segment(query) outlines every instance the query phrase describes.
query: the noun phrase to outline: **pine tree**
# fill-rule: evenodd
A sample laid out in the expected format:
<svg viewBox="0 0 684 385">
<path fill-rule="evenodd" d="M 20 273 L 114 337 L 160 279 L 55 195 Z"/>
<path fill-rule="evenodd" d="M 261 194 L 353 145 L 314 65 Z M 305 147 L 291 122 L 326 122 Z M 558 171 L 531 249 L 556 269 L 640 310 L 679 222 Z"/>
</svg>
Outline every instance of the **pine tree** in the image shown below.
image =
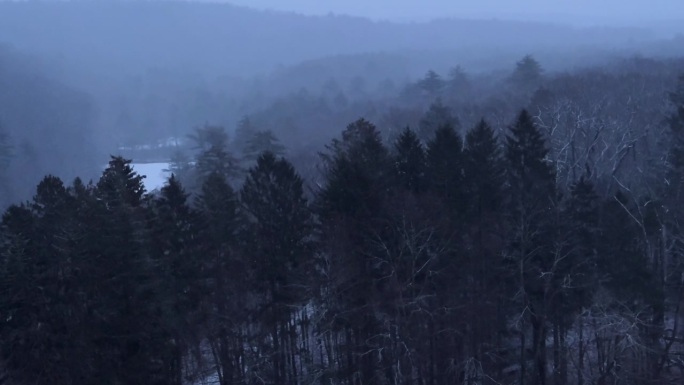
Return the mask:
<svg viewBox="0 0 684 385">
<path fill-rule="evenodd" d="M 28 207 L 12 205 L 3 215 L 0 230 L 0 252 L 2 259 L 2 265 L 0 281 L 2 295 L 0 299 L 0 309 L 3 315 L 0 330 L 0 349 L 4 363 L 3 366 L 10 380 L 18 382 L 34 382 L 39 380 L 36 376 L 42 368 L 42 363 L 30 357 L 46 358 L 48 347 L 42 342 L 45 335 L 38 327 L 41 322 L 45 322 L 44 303 L 42 293 L 37 285 L 38 277 L 43 274 L 36 260 L 36 248 L 32 241 L 35 237 L 35 219 Z"/>
<path fill-rule="evenodd" d="M 533 56 L 528 54 L 516 63 L 516 67 L 510 78 L 511 81 L 518 85 L 528 87 L 532 86 L 532 87 L 536 86 L 541 79 L 543 72 L 543 70 L 540 64 Z"/>
<path fill-rule="evenodd" d="M 338 213 L 350 215 L 356 212 L 363 212 L 368 215 L 380 208 L 382 200 L 388 184 L 389 156 L 388 151 L 383 144 L 377 128 L 363 118 L 349 125 L 343 133 L 341 140 L 335 139 L 327 147 L 329 152 L 321 155 L 327 178 L 327 184 L 319 193 L 319 199 L 320 209 L 325 213 Z"/>
<path fill-rule="evenodd" d="M 163 170 L 172 174 L 173 174 L 177 180 L 181 183 L 191 183 L 193 180 L 193 166 L 191 162 L 190 158 L 182 149 L 177 147 L 174 150 L 169 161 L 168 169 Z"/>
<path fill-rule="evenodd" d="M 426 74 L 424 78 L 419 82 L 419 86 L 430 95 L 434 95 L 438 93 L 444 86 L 444 82 L 438 73 L 430 69 Z"/>
<path fill-rule="evenodd" d="M 165 383 L 183 385 L 184 358 L 199 341 L 193 340 L 198 333 L 200 305 L 205 293 L 201 276 L 201 260 L 196 253 L 198 237 L 196 226 L 196 218 L 187 201 L 188 196 L 173 173 L 154 202 L 150 243 L 155 273 L 157 299 L 154 304 L 162 315 L 163 323 L 162 333 L 167 336 L 169 357 L 165 359 L 164 377 Z"/>
<path fill-rule="evenodd" d="M 271 336 L 273 372 L 272 379 L 273 383 L 292 383 L 297 381 L 297 373 L 292 371 L 286 363 L 296 354 L 297 346 L 296 339 L 290 338 L 289 327 L 293 311 L 305 305 L 306 295 L 312 287 L 310 279 L 313 265 L 311 260 L 313 250 L 311 241 L 312 219 L 303 191 L 303 182 L 290 163 L 282 158 L 277 159 L 274 154 L 267 152 L 259 156 L 256 164 L 249 172 L 240 195 L 245 210 L 251 220 L 251 237 L 248 251 L 253 262 L 255 289 L 260 305 L 258 312 L 263 315 L 257 319 Z"/>
<path fill-rule="evenodd" d="M 138 207 L 142 205 L 144 196 L 146 192 L 143 181 L 147 176 L 138 175 L 131 166 L 132 161 L 121 157 L 112 156 L 107 168 L 103 173 L 97 184 L 97 194 L 100 201 L 106 204 L 108 209 L 124 206 Z"/>
<path fill-rule="evenodd" d="M 453 116 L 452 111 L 439 100 L 431 104 L 429 108 L 424 114 L 419 123 L 418 135 L 421 140 L 425 143 L 433 138 L 437 130 L 445 126 L 451 126 L 455 131 L 459 129 L 460 124 L 457 118 Z"/>
<path fill-rule="evenodd" d="M 473 129 L 466 134 L 463 156 L 464 174 L 464 188 L 469 199 L 469 209 L 472 215 L 480 216 L 489 213 L 494 213 L 503 208 L 503 191 L 505 180 L 505 170 L 501 148 L 490 125 L 482 119 Z"/>
<path fill-rule="evenodd" d="M 2 282 L 6 285 L 3 290 L 10 302 L 0 305 L 9 316 L 8 323 L 1 328 L 6 334 L 0 333 L 4 346 L 11 347 L 12 353 L 7 362 L 10 378 L 20 382 L 49 383 L 70 383 L 89 376 L 89 368 L 82 366 L 89 359 L 80 357 L 91 348 L 82 330 L 86 327 L 82 301 L 82 289 L 78 275 L 79 257 L 69 244 L 73 240 L 66 237 L 74 227 L 73 199 L 60 179 L 49 175 L 39 183 L 33 201 L 24 206 L 10 208 L 3 220 L 2 238 L 5 242 L 3 267 L 0 272 L 3 276 Z M 32 305 L 16 307 L 18 298 Z M 25 311 L 30 311 L 30 317 L 26 318 Z M 16 341 L 25 341 L 17 346 Z"/>
<path fill-rule="evenodd" d="M 471 82 L 468 75 L 460 65 L 455 67 L 450 70 L 448 84 L 449 88 L 456 92 L 462 92 L 471 88 Z"/>
<path fill-rule="evenodd" d="M 389 185 L 391 168 L 388 151 L 383 145 L 375 126 L 364 120 L 358 120 L 347 127 L 340 140 L 336 139 L 328 146 L 329 153 L 323 155 L 326 179 L 325 184 L 317 197 L 317 209 L 321 222 L 320 232 L 325 251 L 324 272 L 330 279 L 322 283 L 326 294 L 322 306 L 330 317 L 325 320 L 335 326 L 330 331 L 339 333 L 345 345 L 339 352 L 348 358 L 343 361 L 338 361 L 332 370 L 338 375 L 347 377 L 358 373 L 363 383 L 375 383 L 379 358 L 369 339 L 378 334 L 379 321 L 372 310 L 377 306 L 377 283 L 381 276 L 381 269 L 375 263 L 371 251 L 382 226 L 380 222 Z"/>
<path fill-rule="evenodd" d="M 248 283 L 252 279 L 248 262 L 242 258 L 241 250 L 243 246 L 241 240 L 246 238 L 243 232 L 243 220 L 236 194 L 223 175 L 214 172 L 205 181 L 196 202 L 199 227 L 198 254 L 201 258 L 203 276 L 206 280 L 205 307 L 207 315 L 207 338 L 214 358 L 220 385 L 246 381 L 245 375 L 239 362 L 245 362 L 244 348 L 239 343 L 245 339 L 243 331 L 249 321 L 250 309 Z"/>
<path fill-rule="evenodd" d="M 256 131 L 247 141 L 243 150 L 243 154 L 246 160 L 251 162 L 256 161 L 261 154 L 268 151 L 276 156 L 282 156 L 285 152 L 285 148 L 270 130 L 264 131 Z"/>
<path fill-rule="evenodd" d="M 435 136 L 428 142 L 426 154 L 428 183 L 432 191 L 436 193 L 438 197 L 442 198 L 450 213 L 452 218 L 463 213 L 464 208 L 463 169 L 463 141 L 452 125 L 446 124 L 439 127 L 435 133 Z"/>
<path fill-rule="evenodd" d="M 247 115 L 239 121 L 235 130 L 234 139 L 232 143 L 232 147 L 235 152 L 239 153 L 243 153 L 247 147 L 249 141 L 258 131 L 258 130 Z"/>
<path fill-rule="evenodd" d="M 98 232 L 92 235 L 92 258 L 87 266 L 88 273 L 89 296 L 93 307 L 88 310 L 98 315 L 92 329 L 94 342 L 98 349 L 93 352 L 99 383 L 108 379 L 130 383 L 154 382 L 159 369 L 159 360 L 165 340 L 158 333 L 161 328 L 161 320 L 148 305 L 154 298 L 154 277 L 146 247 L 148 236 L 146 221 L 148 217 L 143 176 L 137 174 L 131 167 L 131 161 L 118 157 L 113 157 L 94 190 L 95 204 L 93 214 L 99 224 L 91 230 Z"/>
<path fill-rule="evenodd" d="M 532 328 L 533 339 L 531 347 L 535 370 L 532 376 L 536 382 L 542 385 L 546 384 L 546 352 L 545 345 L 547 329 L 546 320 L 548 313 L 548 290 L 547 279 L 552 278 L 556 256 L 553 249 L 553 235 L 555 231 L 553 224 L 554 213 L 559 209 L 555 187 L 555 175 L 553 166 L 547 159 L 548 150 L 543 136 L 527 111 L 523 110 L 510 129 L 511 134 L 506 141 L 505 155 L 507 164 L 511 226 L 512 234 L 511 260 L 518 272 L 516 279 L 519 290 L 519 301 L 524 315 L 528 315 Z M 527 380 L 524 368 L 527 364 L 525 355 L 521 353 L 521 384 Z M 521 340 L 521 352 L 524 352 L 524 340 Z"/>
<path fill-rule="evenodd" d="M 501 315 L 506 313 L 506 307 L 510 300 L 507 296 L 506 278 L 508 267 L 503 264 L 500 256 L 505 249 L 505 221 L 504 208 L 505 168 L 502 151 L 493 130 L 486 121 L 482 120 L 466 134 L 463 155 L 463 193 L 466 204 L 465 211 L 465 224 L 463 233 L 464 245 L 462 253 L 468 257 L 459 262 L 456 273 L 461 281 L 467 280 L 468 285 L 458 286 L 466 300 L 459 304 L 462 307 L 468 330 L 468 346 L 473 346 L 471 354 L 480 357 L 487 357 L 484 349 L 505 349 L 500 339 L 494 337 L 506 329 L 506 324 Z M 494 360 L 483 358 L 480 362 L 485 372 L 501 370 L 501 363 Z M 494 322 L 480 323 L 479 319 L 488 315 Z"/>
<path fill-rule="evenodd" d="M 408 126 L 401 134 L 395 143 L 393 156 L 394 170 L 397 185 L 403 189 L 411 192 L 418 193 L 423 192 L 426 188 L 426 156 L 425 151 L 420 141 L 417 136 Z"/>
<path fill-rule="evenodd" d="M 196 158 L 196 167 L 200 184 L 210 175 L 216 173 L 221 175 L 229 180 L 238 176 L 240 171 L 238 165 L 237 159 L 230 153 L 228 145 L 228 136 L 223 127 L 211 126 L 206 126 L 198 129 L 189 137 L 195 142 Z"/>
</svg>

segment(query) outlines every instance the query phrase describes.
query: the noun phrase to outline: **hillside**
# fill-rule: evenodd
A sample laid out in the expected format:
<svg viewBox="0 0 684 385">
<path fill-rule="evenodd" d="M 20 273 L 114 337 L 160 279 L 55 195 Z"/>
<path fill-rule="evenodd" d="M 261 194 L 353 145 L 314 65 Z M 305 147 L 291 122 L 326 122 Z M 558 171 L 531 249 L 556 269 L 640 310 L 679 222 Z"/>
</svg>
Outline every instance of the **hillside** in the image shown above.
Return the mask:
<svg viewBox="0 0 684 385">
<path fill-rule="evenodd" d="M 99 73 L 137 72 L 155 66 L 190 69 L 206 74 L 238 74 L 247 75 L 272 70 L 277 65 L 290 65 L 304 60 L 332 55 L 381 51 L 474 49 L 483 52 L 493 49 L 518 49 L 523 50 L 592 45 L 597 46 L 623 46 L 628 43 L 650 38 L 647 31 L 635 29 L 578 29 L 559 25 L 495 20 L 461 20 L 445 19 L 426 23 L 404 24 L 370 21 L 366 19 L 340 16 L 326 16 L 310 17 L 288 13 L 258 11 L 226 4 L 178 2 L 0 2 L 0 40 L 14 45 L 18 48 L 63 59 L 68 64 Z"/>
</svg>

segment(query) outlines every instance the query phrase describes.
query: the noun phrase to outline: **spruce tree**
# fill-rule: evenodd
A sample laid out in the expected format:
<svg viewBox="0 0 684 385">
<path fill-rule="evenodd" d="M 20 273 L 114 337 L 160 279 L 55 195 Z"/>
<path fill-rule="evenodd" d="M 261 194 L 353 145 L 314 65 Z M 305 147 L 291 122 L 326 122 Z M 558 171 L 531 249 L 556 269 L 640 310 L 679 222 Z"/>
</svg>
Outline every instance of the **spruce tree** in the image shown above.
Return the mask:
<svg viewBox="0 0 684 385">
<path fill-rule="evenodd" d="M 213 172 L 204 182 L 195 203 L 198 213 L 199 249 L 197 254 L 201 259 L 201 271 L 206 283 L 205 299 L 203 305 L 207 320 L 206 332 L 208 342 L 215 360 L 219 383 L 224 384 L 246 381 L 245 374 L 237 363 L 246 361 L 243 348 L 237 343 L 244 340 L 243 329 L 248 325 L 251 306 L 248 285 L 251 279 L 249 264 L 242 256 L 243 241 L 246 237 L 243 231 L 243 220 L 236 194 L 223 175 Z"/>
<path fill-rule="evenodd" d="M 417 136 L 408 126 L 401 134 L 395 143 L 394 148 L 393 160 L 395 177 L 397 186 L 408 191 L 415 193 L 419 193 L 425 191 L 426 187 L 426 156 L 425 151 L 420 141 Z"/>
<path fill-rule="evenodd" d="M 285 148 L 270 130 L 264 131 L 257 131 L 248 139 L 243 150 L 243 155 L 245 159 L 251 162 L 256 161 L 261 154 L 268 151 L 276 156 L 282 156 L 285 152 Z"/>
<path fill-rule="evenodd" d="M 434 137 L 428 142 L 426 153 L 427 167 L 426 171 L 429 186 L 434 193 L 443 200 L 452 219 L 462 214 L 465 207 L 464 201 L 463 176 L 463 141 L 452 125 L 446 124 L 439 127 L 435 133 Z"/>
<path fill-rule="evenodd" d="M 422 89 L 430 95 L 436 95 L 444 86 L 444 82 L 439 74 L 432 70 L 429 70 L 424 77 L 419 83 L 420 88 Z"/>
<path fill-rule="evenodd" d="M 457 117 L 453 116 L 451 109 L 443 104 L 441 100 L 438 100 L 430 105 L 428 110 L 423 115 L 419 123 L 418 135 L 422 142 L 426 143 L 431 140 L 439 129 L 445 126 L 450 126 L 455 130 L 459 129 L 460 123 Z"/>
<path fill-rule="evenodd" d="M 199 185 L 212 174 L 219 174 L 228 180 L 237 177 L 240 171 L 237 160 L 230 151 L 228 145 L 229 145 L 228 136 L 223 127 L 213 126 L 208 125 L 198 129 L 189 137 L 195 142 L 196 158 L 196 167 Z"/>
<path fill-rule="evenodd" d="M 283 158 L 277 159 L 274 154 L 267 152 L 259 156 L 256 164 L 249 172 L 240 194 L 241 200 L 250 221 L 251 235 L 248 250 L 254 271 L 254 287 L 259 303 L 258 313 L 263 315 L 256 320 L 271 336 L 271 360 L 273 364 L 272 382 L 277 383 L 292 383 L 297 381 L 297 373 L 293 373 L 287 363 L 297 349 L 297 340 L 290 337 L 289 327 L 293 311 L 305 305 L 307 296 L 312 287 L 310 278 L 313 271 L 311 233 L 312 219 L 303 190 L 303 182 L 290 163 Z"/>
<path fill-rule="evenodd" d="M 510 260 L 514 264 L 517 275 L 515 279 L 519 292 L 518 297 L 523 316 L 528 317 L 532 326 L 533 339 L 531 349 L 535 369 L 531 376 L 537 384 L 546 384 L 546 372 L 547 368 L 545 343 L 547 334 L 546 318 L 549 310 L 547 280 L 553 277 L 556 255 L 553 249 L 553 242 L 555 230 L 553 222 L 555 211 L 559 209 L 555 184 L 555 175 L 553 166 L 547 159 L 548 151 L 544 137 L 527 111 L 523 109 L 510 129 L 510 136 L 506 139 L 505 156 L 507 164 L 510 224 L 512 233 L 511 255 Z M 527 382 L 524 368 L 528 364 L 524 352 L 524 340 L 521 340 L 521 383 Z"/>
<path fill-rule="evenodd" d="M 131 165 L 131 161 L 120 157 L 113 157 L 108 167 L 103 173 L 95 188 L 95 209 L 93 213 L 99 224 L 91 230 L 98 233 L 93 235 L 92 259 L 87 267 L 89 271 L 88 279 L 90 299 L 93 306 L 89 311 L 99 315 L 94 319 L 93 332 L 94 344 L 99 348 L 93 353 L 100 382 L 114 380 L 129 383 L 155 382 L 160 363 L 158 359 L 165 341 L 158 333 L 161 328 L 161 321 L 148 304 L 154 297 L 154 276 L 146 246 L 148 235 L 146 221 L 148 217 L 143 176 L 136 174 Z"/>
<path fill-rule="evenodd" d="M 501 255 L 505 248 L 506 231 L 504 209 L 505 168 L 502 151 L 493 130 L 486 121 L 482 120 L 466 134 L 463 155 L 463 194 L 466 205 L 464 218 L 466 225 L 463 232 L 465 260 L 459 263 L 457 270 L 461 277 L 467 277 L 469 283 L 460 287 L 468 299 L 465 303 L 466 322 L 471 333 L 468 333 L 469 345 L 476 347 L 472 353 L 487 357 L 482 350 L 487 346 L 502 350 L 501 341 L 492 337 L 506 330 L 506 324 L 500 315 L 505 314 L 506 306 L 510 299 L 506 297 L 506 283 L 507 267 L 502 263 Z M 483 370 L 499 370 L 501 364 L 495 360 L 482 359 Z M 487 323 L 479 323 L 479 314 L 491 316 L 495 321 Z"/>
<path fill-rule="evenodd" d="M 237 153 L 243 153 L 247 147 L 249 141 L 258 131 L 257 127 L 255 127 L 251 120 L 247 115 L 239 121 L 235 130 L 233 142 L 231 144 L 233 150 Z"/>
<path fill-rule="evenodd" d="M 391 175 L 389 154 L 384 146 L 374 125 L 362 119 L 350 124 L 343 133 L 341 139 L 336 139 L 328 146 L 329 152 L 323 155 L 326 181 L 317 198 L 317 209 L 321 222 L 320 232 L 326 254 L 323 274 L 331 278 L 323 283 L 326 294 L 322 305 L 329 317 L 325 321 L 337 326 L 332 330 L 343 335 L 345 347 L 341 352 L 349 359 L 338 362 L 333 370 L 340 376 L 350 376 L 358 372 L 364 384 L 376 381 L 379 358 L 369 340 L 378 333 L 379 321 L 372 310 L 376 307 L 378 298 L 376 286 L 381 276 L 381 270 L 374 261 L 374 257 L 370 251 L 377 240 L 376 236 L 383 226 L 379 221 L 383 212 Z"/>
<path fill-rule="evenodd" d="M 469 202 L 468 209 L 471 215 L 481 216 L 490 213 L 494 213 L 503 208 L 503 202 L 504 196 L 503 191 L 505 180 L 505 170 L 501 148 L 491 127 L 485 120 L 481 120 L 473 129 L 466 134 L 463 155 L 464 179 L 464 187 Z"/>
<path fill-rule="evenodd" d="M 153 212 L 151 224 L 151 237 L 150 242 L 152 263 L 155 272 L 156 300 L 153 306 L 162 314 L 163 324 L 162 332 L 168 337 L 169 344 L 165 345 L 168 355 L 165 359 L 164 375 L 165 383 L 181 385 L 183 381 L 184 358 L 199 341 L 195 340 L 200 324 L 200 305 L 205 293 L 202 280 L 201 259 L 197 256 L 198 244 L 198 236 L 195 215 L 187 201 L 188 195 L 173 173 L 153 204 Z"/>
<path fill-rule="evenodd" d="M 510 79 L 514 84 L 524 87 L 533 87 L 537 85 L 541 79 L 543 72 L 543 70 L 540 64 L 533 56 L 528 54 L 516 63 L 516 67 Z"/>
<path fill-rule="evenodd" d="M 50 348 L 44 343 L 45 335 L 37 326 L 45 321 L 45 303 L 42 292 L 37 283 L 45 271 L 39 267 L 40 261 L 36 260 L 35 229 L 35 218 L 26 206 L 12 205 L 3 215 L 0 224 L 0 249 L 2 265 L 0 283 L 1 287 L 0 306 L 3 316 L 0 320 L 0 349 L 4 363 L 3 367 L 9 379 L 18 383 L 39 381 L 37 375 L 42 368 L 43 363 L 32 357 L 47 358 Z"/>
</svg>

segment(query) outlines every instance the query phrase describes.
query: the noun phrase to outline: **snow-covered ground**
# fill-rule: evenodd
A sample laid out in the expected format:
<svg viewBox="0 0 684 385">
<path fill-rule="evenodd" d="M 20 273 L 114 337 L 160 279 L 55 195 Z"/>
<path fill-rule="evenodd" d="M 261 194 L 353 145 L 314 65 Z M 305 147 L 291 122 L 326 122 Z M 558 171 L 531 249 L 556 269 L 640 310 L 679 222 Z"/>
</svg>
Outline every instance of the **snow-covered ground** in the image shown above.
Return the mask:
<svg viewBox="0 0 684 385">
<path fill-rule="evenodd" d="M 169 168 L 169 163 L 134 163 L 132 165 L 134 170 L 141 175 L 147 175 L 143 182 L 148 193 L 162 188 L 170 176 L 170 172 L 164 170 Z"/>
</svg>

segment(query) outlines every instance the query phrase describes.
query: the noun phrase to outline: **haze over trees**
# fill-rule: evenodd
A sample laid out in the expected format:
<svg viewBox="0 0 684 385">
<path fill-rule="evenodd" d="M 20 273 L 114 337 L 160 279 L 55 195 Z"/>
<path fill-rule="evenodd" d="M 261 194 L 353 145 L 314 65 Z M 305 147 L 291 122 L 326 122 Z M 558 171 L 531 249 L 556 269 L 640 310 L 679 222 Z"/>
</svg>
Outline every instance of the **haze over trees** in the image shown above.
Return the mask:
<svg viewBox="0 0 684 385">
<path fill-rule="evenodd" d="M 612 28 L 593 30 L 524 22 L 452 20 L 405 24 L 338 16 L 312 17 L 251 10 L 228 5 L 166 2 L 46 2 L 42 3 L 0 3 L 0 36 L 18 48 L 0 48 L 0 380 L 9 384 L 170 384 L 589 385 L 669 385 L 684 380 L 682 191 L 684 179 L 684 65 L 682 38 L 653 39 L 637 30 Z M 171 175 L 162 186 L 153 186 L 135 167 L 144 162 L 162 162 Z M 595 48 L 581 48 L 591 37 L 603 42 Z M 261 36 L 245 33 L 263 27 Z"/>
</svg>

